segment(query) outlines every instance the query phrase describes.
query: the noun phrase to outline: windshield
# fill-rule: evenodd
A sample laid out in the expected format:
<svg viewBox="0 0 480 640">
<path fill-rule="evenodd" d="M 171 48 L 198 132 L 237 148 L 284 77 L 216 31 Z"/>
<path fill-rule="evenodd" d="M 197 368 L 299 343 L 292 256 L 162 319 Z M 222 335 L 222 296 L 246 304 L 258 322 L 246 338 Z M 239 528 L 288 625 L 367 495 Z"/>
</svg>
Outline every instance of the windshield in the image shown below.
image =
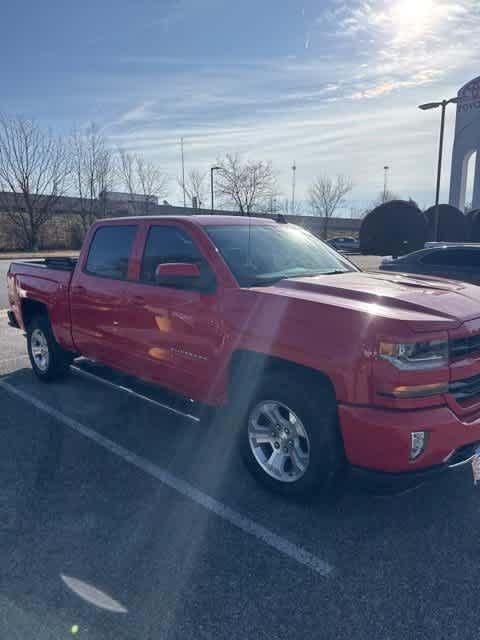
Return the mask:
<svg viewBox="0 0 480 640">
<path fill-rule="evenodd" d="M 264 286 L 286 278 L 313 276 L 347 272 L 357 270 L 354 266 L 314 236 L 297 227 L 288 225 L 255 225 L 221 226 L 208 226 L 206 231 L 215 244 L 238 282 L 242 286 Z"/>
</svg>

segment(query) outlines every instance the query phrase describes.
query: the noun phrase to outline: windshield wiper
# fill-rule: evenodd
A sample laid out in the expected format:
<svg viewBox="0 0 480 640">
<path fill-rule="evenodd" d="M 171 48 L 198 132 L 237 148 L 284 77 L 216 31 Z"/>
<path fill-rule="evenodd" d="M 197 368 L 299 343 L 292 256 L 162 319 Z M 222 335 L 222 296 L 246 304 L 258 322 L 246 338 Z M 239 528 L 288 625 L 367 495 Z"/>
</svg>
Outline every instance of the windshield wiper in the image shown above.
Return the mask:
<svg viewBox="0 0 480 640">
<path fill-rule="evenodd" d="M 330 275 L 346 273 L 349 271 L 345 270 L 333 270 L 328 272 L 309 272 L 301 274 L 291 275 L 284 275 L 267 278 L 258 277 L 249 282 L 245 286 L 251 287 L 255 287 L 270 286 L 282 280 L 286 280 L 293 279 L 314 277 L 322 275 Z"/>
<path fill-rule="evenodd" d="M 333 271 L 325 272 L 317 275 L 331 275 L 347 273 L 349 271 L 345 270 L 331 270 Z"/>
<path fill-rule="evenodd" d="M 273 278 L 267 279 L 268 278 L 263 279 L 258 278 L 248 282 L 245 286 L 252 287 L 257 287 L 270 286 L 280 281 L 281 280 L 285 279 L 285 276 L 282 276 Z"/>
</svg>

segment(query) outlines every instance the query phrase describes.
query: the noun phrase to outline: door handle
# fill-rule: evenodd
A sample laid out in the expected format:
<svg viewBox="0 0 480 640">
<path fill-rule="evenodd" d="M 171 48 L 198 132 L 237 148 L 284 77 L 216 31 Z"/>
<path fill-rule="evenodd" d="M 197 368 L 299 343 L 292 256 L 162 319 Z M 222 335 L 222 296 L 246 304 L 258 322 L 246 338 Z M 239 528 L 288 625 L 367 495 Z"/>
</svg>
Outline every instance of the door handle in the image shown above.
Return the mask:
<svg viewBox="0 0 480 640">
<path fill-rule="evenodd" d="M 134 297 L 130 297 L 128 300 L 129 303 L 135 305 L 142 305 L 145 303 L 145 299 L 141 296 L 132 296 Z"/>
<path fill-rule="evenodd" d="M 76 294 L 84 294 L 86 291 L 85 287 L 80 285 L 79 286 L 75 286 L 73 289 L 73 293 Z"/>
</svg>

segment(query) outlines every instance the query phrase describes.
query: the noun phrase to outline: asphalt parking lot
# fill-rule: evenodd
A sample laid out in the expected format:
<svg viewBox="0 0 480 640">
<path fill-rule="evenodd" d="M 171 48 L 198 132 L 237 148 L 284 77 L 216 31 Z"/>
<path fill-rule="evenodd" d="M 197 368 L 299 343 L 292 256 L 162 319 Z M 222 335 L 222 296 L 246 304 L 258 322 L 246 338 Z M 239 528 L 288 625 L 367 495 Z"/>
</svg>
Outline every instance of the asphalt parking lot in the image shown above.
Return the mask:
<svg viewBox="0 0 480 640">
<path fill-rule="evenodd" d="M 77 638 L 200 638 L 475 638 L 478 634 L 478 604 L 480 489 L 473 486 L 470 470 L 397 497 L 378 497 L 353 491 L 329 503 L 319 500 L 307 505 L 289 503 L 263 490 L 246 473 L 238 457 L 228 420 L 194 422 L 75 373 L 60 383 L 42 384 L 35 379 L 25 357 L 25 342 L 21 332 L 6 327 L 4 318 L 0 319 L 0 393 L 2 446 L 0 450 L 0 638 L 30 640 Z"/>
<path fill-rule="evenodd" d="M 8 303 L 7 294 L 5 283 L 6 281 L 6 277 L 11 260 L 0 259 L 0 310 L 4 309 L 8 307 Z"/>
</svg>

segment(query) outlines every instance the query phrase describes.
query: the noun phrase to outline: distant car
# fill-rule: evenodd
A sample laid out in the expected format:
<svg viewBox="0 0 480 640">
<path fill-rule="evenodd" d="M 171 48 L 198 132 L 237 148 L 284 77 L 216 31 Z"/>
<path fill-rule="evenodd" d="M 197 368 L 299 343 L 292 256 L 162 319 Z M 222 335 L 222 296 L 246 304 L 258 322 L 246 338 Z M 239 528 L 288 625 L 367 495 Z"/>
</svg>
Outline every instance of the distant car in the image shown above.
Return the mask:
<svg viewBox="0 0 480 640">
<path fill-rule="evenodd" d="M 359 251 L 359 243 L 357 239 L 353 237 L 345 236 L 340 236 L 328 239 L 328 244 L 338 251 L 353 252 Z"/>
<path fill-rule="evenodd" d="M 393 271 L 442 277 L 457 280 L 480 284 L 480 244 L 437 244 L 392 260 L 385 259 L 379 269 L 386 271 Z"/>
</svg>

